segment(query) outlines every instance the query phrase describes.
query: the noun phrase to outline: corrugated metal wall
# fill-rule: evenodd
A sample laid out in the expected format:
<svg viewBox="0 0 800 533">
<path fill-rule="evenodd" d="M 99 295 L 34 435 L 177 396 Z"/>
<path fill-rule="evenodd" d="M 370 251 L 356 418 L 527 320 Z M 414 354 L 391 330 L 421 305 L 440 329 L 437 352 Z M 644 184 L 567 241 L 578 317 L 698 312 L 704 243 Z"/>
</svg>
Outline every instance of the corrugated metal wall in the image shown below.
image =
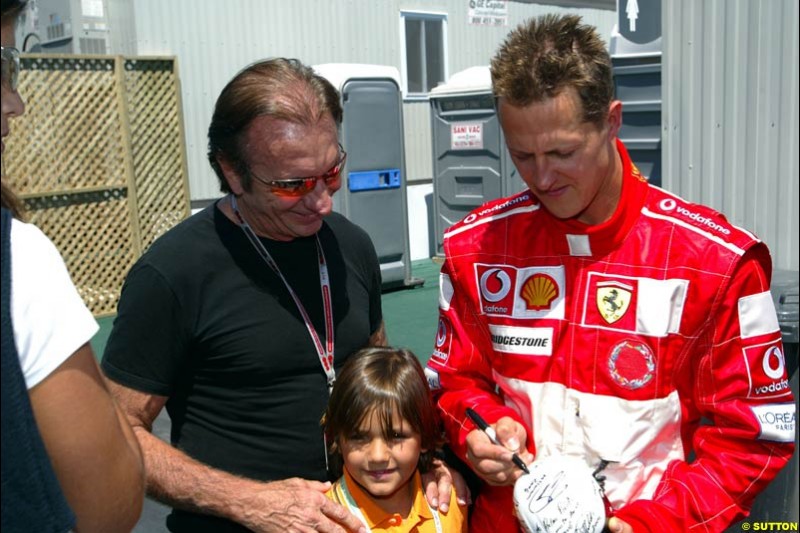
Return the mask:
<svg viewBox="0 0 800 533">
<path fill-rule="evenodd" d="M 176 55 L 181 79 L 191 197 L 194 201 L 219 196 L 217 181 L 206 161 L 206 132 L 215 99 L 227 81 L 245 65 L 264 57 L 277 56 L 298 57 L 308 64 L 336 62 L 369 63 L 401 67 L 400 11 L 421 11 L 447 14 L 447 34 L 448 72 L 452 74 L 467 67 L 488 63 L 496 48 L 511 28 L 526 18 L 543 13 L 571 11 L 584 15 L 586 22 L 597 25 L 603 35 L 609 35 L 615 19 L 612 1 L 596 0 L 597 8 L 560 7 L 524 2 L 508 2 L 508 27 L 473 26 L 467 24 L 468 0 L 293 0 L 289 2 L 258 0 L 135 0 L 108 0 L 109 18 L 118 24 L 113 30 L 121 36 L 112 39 L 113 53 L 137 55 Z M 424 101 L 404 103 L 405 146 L 409 181 L 432 179 L 429 104 Z M 556 0 L 550 3 L 567 5 L 576 3 Z"/>
<path fill-rule="evenodd" d="M 799 171 L 798 160 L 799 125 L 798 114 L 798 2 L 793 0 L 671 0 L 663 2 L 663 187 L 690 200 L 709 205 L 725 213 L 732 222 L 752 230 L 770 246 L 775 267 L 797 270 L 800 252 L 800 220 L 798 216 Z"/>
</svg>

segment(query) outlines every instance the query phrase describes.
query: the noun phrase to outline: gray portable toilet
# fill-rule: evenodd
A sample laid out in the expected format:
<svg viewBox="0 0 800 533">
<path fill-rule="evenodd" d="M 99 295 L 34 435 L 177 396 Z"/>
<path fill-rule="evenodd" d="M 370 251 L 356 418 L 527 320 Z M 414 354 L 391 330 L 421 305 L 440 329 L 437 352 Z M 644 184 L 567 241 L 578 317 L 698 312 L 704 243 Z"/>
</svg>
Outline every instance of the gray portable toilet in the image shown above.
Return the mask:
<svg viewBox="0 0 800 533">
<path fill-rule="evenodd" d="M 322 64 L 313 67 L 316 72 L 330 81 L 340 92 L 344 115 L 340 135 L 341 142 L 348 155 L 343 173 L 344 181 L 341 189 L 334 197 L 334 209 L 364 229 L 372 239 L 379 259 L 384 289 L 388 287 L 418 284 L 421 280 L 411 279 L 408 228 L 402 103 L 399 72 L 395 67 L 361 64 Z"/>
<path fill-rule="evenodd" d="M 434 209 L 434 229 L 436 236 L 436 255 L 443 255 L 443 233 L 447 228 L 467 215 L 470 211 L 488 201 L 513 194 L 524 189 L 525 185 L 519 177 L 508 153 L 495 109 L 489 66 L 475 66 L 455 74 L 445 83 L 439 85 L 430 91 L 432 134 Z"/>
<path fill-rule="evenodd" d="M 617 0 L 617 22 L 611 36 L 610 49 L 617 99 L 623 102 L 622 125 L 618 135 L 628 149 L 631 159 L 652 184 L 661 186 L 661 109 L 662 105 L 661 86 L 661 0 Z"/>
</svg>

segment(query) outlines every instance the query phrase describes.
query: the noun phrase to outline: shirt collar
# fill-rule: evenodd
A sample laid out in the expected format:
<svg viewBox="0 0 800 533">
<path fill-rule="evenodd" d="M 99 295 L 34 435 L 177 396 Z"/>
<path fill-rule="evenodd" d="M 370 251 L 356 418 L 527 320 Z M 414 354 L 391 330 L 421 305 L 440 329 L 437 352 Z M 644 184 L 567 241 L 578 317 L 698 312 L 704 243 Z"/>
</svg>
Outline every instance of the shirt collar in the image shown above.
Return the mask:
<svg viewBox="0 0 800 533">
<path fill-rule="evenodd" d="M 370 494 L 361 488 L 345 469 L 344 474 L 348 489 L 364 516 L 370 529 L 386 529 L 398 527 L 401 523 L 392 523 L 399 515 L 385 512 L 374 502 Z M 425 520 L 433 519 L 432 513 L 427 503 L 421 482 L 421 476 L 417 470 L 411 480 L 413 501 L 408 517 L 401 517 L 404 531 L 411 531 L 414 525 Z"/>
</svg>

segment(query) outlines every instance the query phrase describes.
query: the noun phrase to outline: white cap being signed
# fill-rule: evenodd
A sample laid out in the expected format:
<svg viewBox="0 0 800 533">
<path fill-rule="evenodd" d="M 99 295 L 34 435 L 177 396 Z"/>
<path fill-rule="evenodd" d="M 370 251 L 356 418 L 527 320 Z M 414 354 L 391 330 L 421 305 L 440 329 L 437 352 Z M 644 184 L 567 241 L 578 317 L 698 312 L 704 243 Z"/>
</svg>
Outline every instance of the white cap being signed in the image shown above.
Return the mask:
<svg viewBox="0 0 800 533">
<path fill-rule="evenodd" d="M 563 456 L 550 456 L 535 461 L 529 465 L 530 474 L 522 475 L 516 482 L 514 489 L 514 502 L 517 516 L 526 533 L 601 533 L 605 525 L 605 507 L 601 488 L 595 479 L 589 466 L 580 458 Z"/>
</svg>

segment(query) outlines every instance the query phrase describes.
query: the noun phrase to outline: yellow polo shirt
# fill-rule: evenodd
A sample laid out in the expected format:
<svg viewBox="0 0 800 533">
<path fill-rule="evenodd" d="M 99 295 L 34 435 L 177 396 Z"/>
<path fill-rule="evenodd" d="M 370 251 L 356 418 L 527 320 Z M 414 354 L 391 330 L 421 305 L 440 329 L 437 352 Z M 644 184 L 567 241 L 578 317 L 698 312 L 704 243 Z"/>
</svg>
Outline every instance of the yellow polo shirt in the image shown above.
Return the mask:
<svg viewBox="0 0 800 533">
<path fill-rule="evenodd" d="M 432 512 L 426 500 L 422 487 L 420 475 L 417 471 L 411 481 L 413 485 L 414 501 L 408 517 L 387 513 L 372 501 L 371 495 L 363 490 L 345 470 L 344 476 L 349 491 L 372 532 L 399 533 L 436 533 L 436 527 Z M 459 506 L 456 499 L 455 491 L 452 489 L 448 514 L 438 513 L 444 533 L 458 532 L 467 533 L 467 508 Z M 343 491 L 340 478 L 326 494 L 328 498 L 348 508 L 347 500 Z"/>
</svg>

